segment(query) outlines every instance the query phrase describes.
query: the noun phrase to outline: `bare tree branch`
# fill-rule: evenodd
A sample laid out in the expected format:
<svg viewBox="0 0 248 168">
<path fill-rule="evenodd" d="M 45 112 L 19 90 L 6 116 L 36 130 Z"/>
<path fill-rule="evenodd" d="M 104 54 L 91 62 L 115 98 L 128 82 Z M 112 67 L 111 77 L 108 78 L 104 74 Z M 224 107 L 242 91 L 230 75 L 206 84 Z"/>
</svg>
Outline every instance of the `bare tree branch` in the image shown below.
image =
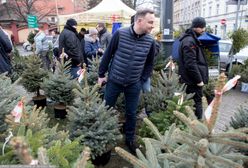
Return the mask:
<svg viewBox="0 0 248 168">
<path fill-rule="evenodd" d="M 10 0 L 8 1 L 7 2 L 8 8 L 14 13 L 18 20 L 23 21 L 27 23 L 27 15 L 36 15 L 38 19 L 39 20 L 40 20 L 52 13 L 55 13 L 55 6 L 51 5 L 49 7 L 48 3 L 52 1 L 46 0 Z"/>
</svg>

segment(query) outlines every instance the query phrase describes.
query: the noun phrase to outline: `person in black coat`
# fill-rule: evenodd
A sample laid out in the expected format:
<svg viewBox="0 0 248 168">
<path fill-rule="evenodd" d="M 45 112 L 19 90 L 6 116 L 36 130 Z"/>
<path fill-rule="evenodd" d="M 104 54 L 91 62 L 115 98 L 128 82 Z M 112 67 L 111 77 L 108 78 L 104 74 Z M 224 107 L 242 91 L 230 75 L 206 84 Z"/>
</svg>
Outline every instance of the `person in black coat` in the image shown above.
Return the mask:
<svg viewBox="0 0 248 168">
<path fill-rule="evenodd" d="M 11 53 L 12 49 L 12 44 L 8 36 L 4 31 L 4 29 L 3 31 L 0 25 L 0 73 L 8 72 L 10 75 L 11 71 L 11 61 L 9 55 Z"/>
<path fill-rule="evenodd" d="M 77 24 L 76 20 L 72 19 L 68 19 L 65 26 L 64 25 L 64 29 L 61 33 L 59 37 L 59 54 L 61 55 L 63 47 L 66 55 L 67 53 L 68 57 L 67 59 L 71 59 L 71 67 L 70 71 L 72 78 L 76 78 L 80 75 L 77 73 L 80 68 L 81 64 L 82 64 L 84 59 L 83 56 L 81 44 L 79 39 L 78 36 L 77 29 L 76 31 Z"/>
<path fill-rule="evenodd" d="M 180 81 L 181 83 L 185 83 L 187 86 L 186 92 L 187 94 L 191 93 L 195 93 L 193 98 L 195 103 L 195 113 L 198 119 L 202 119 L 202 113 L 203 111 L 202 106 L 203 86 L 208 83 L 208 67 L 205 55 L 204 54 L 202 46 L 200 42 L 197 37 L 198 37 L 205 31 L 206 23 L 205 19 L 201 17 L 197 17 L 193 19 L 192 23 L 191 28 L 187 29 L 185 33 L 180 37 L 179 42 L 180 40 L 179 55 L 179 69 Z"/>
</svg>

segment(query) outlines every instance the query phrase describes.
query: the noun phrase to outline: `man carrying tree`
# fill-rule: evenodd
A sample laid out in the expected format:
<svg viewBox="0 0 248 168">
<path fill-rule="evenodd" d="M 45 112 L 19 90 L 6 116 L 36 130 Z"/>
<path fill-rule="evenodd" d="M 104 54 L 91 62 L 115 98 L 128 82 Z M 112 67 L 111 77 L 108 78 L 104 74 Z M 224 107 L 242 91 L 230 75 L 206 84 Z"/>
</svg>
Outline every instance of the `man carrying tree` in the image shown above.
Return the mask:
<svg viewBox="0 0 248 168">
<path fill-rule="evenodd" d="M 134 142 L 135 138 L 136 114 L 141 87 L 143 82 L 147 80 L 150 76 L 153 68 L 153 63 L 155 52 L 155 40 L 149 35 L 151 31 L 154 27 L 154 23 L 155 19 L 154 11 L 149 9 L 138 10 L 135 16 L 135 20 L 134 24 L 129 27 L 120 29 L 116 31 L 111 40 L 104 54 L 99 68 L 99 73 L 98 84 L 101 85 L 105 82 L 107 82 L 104 98 L 106 101 L 106 105 L 113 107 L 115 104 L 118 97 L 121 92 L 124 92 L 125 98 L 126 119 L 125 130 L 126 140 L 126 144 L 129 149 L 131 153 L 135 154 L 136 147 Z M 108 83 L 105 74 L 109 70 L 108 79 Z"/>
</svg>

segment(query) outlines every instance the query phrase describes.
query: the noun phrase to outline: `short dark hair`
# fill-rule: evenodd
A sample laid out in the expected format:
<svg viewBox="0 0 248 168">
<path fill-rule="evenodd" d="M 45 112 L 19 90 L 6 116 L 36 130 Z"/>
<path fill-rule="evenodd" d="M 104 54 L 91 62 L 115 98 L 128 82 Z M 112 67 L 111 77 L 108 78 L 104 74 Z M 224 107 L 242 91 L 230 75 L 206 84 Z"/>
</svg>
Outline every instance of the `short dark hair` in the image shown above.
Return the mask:
<svg viewBox="0 0 248 168">
<path fill-rule="evenodd" d="M 81 28 L 80 32 L 86 32 L 86 29 L 85 28 Z"/>
<path fill-rule="evenodd" d="M 140 17 L 145 17 L 145 16 L 147 13 L 152 14 L 154 14 L 154 10 L 147 8 L 143 9 L 137 10 L 136 15 L 135 13 L 134 21 L 138 21 L 136 20 Z"/>
<path fill-rule="evenodd" d="M 99 22 L 97 25 L 99 26 L 97 27 L 101 27 L 105 28 L 106 26 L 107 25 L 103 22 Z"/>
</svg>

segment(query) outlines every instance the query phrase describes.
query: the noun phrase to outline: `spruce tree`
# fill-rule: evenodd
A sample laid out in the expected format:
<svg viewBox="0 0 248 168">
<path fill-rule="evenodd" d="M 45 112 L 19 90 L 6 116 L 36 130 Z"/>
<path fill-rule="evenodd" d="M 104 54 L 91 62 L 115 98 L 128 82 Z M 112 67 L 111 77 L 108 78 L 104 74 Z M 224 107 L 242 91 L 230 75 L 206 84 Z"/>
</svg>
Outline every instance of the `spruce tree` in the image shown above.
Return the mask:
<svg viewBox="0 0 248 168">
<path fill-rule="evenodd" d="M 87 75 L 86 75 L 83 83 L 81 83 L 82 86 L 77 85 L 77 89 L 75 91 L 79 98 L 75 100 L 75 103 L 69 107 L 69 113 L 68 111 L 69 119 L 68 127 L 69 129 L 71 138 L 77 138 L 83 135 L 83 139 L 80 140 L 86 146 L 90 147 L 91 151 L 91 156 L 93 159 L 97 156 L 99 156 L 108 151 L 117 144 L 117 140 L 121 138 L 118 126 L 118 120 L 117 116 L 112 108 L 108 108 L 99 96 L 98 91 L 99 85 L 89 86 L 87 80 Z"/>
<path fill-rule="evenodd" d="M 42 66 L 42 62 L 40 58 L 38 56 L 34 55 L 33 56 L 29 56 L 27 60 L 27 66 L 24 71 L 22 75 L 22 83 L 25 88 L 28 92 L 36 92 L 36 95 L 37 97 L 41 95 L 40 92 L 40 88 L 41 84 L 46 77 L 48 76 L 48 72 L 41 68 Z"/>
<path fill-rule="evenodd" d="M 0 111 L 0 132 L 2 136 L 5 132 L 7 128 L 7 124 L 4 122 L 5 118 L 5 116 L 11 112 L 17 103 L 19 98 L 18 94 L 16 93 L 14 88 L 15 86 L 15 84 L 12 84 L 10 78 L 6 77 L 5 74 L 0 74 Z"/>
<path fill-rule="evenodd" d="M 248 108 L 246 107 L 240 107 L 237 112 L 237 114 L 236 112 L 232 118 L 231 116 L 231 119 L 230 126 L 235 129 L 244 128 L 248 128 Z M 248 150 L 245 150 L 241 149 L 240 151 L 245 154 L 248 155 Z M 248 140 L 244 141 L 248 146 Z"/>
<path fill-rule="evenodd" d="M 15 46 L 14 51 L 12 62 L 12 67 L 11 80 L 14 81 L 15 81 L 22 76 L 23 72 L 26 70 L 27 66 L 27 58 L 29 58 L 25 56 L 25 57 L 20 55 L 18 50 L 17 50 Z"/>
<path fill-rule="evenodd" d="M 176 123 L 178 128 L 185 129 L 186 126 L 172 113 L 176 110 L 186 114 L 186 107 L 191 107 L 193 108 L 192 94 L 187 95 L 185 92 L 185 88 L 183 86 L 178 93 L 180 95 L 176 95 L 171 99 L 166 100 L 166 102 L 167 106 L 165 111 L 161 111 L 156 113 L 150 113 L 152 114 L 148 117 L 151 122 L 156 126 L 161 134 L 168 130 L 170 126 L 174 123 Z M 141 127 L 139 130 L 139 135 L 142 137 L 154 137 L 154 136 L 153 132 L 151 132 L 148 126 L 144 123 L 142 123 Z"/>
<path fill-rule="evenodd" d="M 22 115 L 22 117 L 19 123 L 14 122 L 12 115 L 8 115 L 5 121 L 9 126 L 14 136 L 14 137 L 11 143 L 13 147 L 7 145 L 6 150 L 6 156 L 0 156 L 0 163 L 10 164 L 13 163 L 18 163 L 25 164 L 30 163 L 30 159 L 34 158 L 38 158 L 39 164 L 51 164 L 63 168 L 71 168 L 74 164 L 84 148 L 81 144 L 80 146 L 78 138 L 72 141 L 69 138 L 69 133 L 64 131 L 57 131 L 58 125 L 54 126 L 52 128 L 48 126 L 49 121 L 48 116 L 45 112 L 45 109 L 37 108 L 36 107 L 30 108 L 29 106 L 25 106 Z M 17 157 L 13 154 L 15 153 L 19 156 Z"/>
<path fill-rule="evenodd" d="M 116 149 L 117 153 L 135 166 L 133 167 L 146 168 L 158 168 L 162 167 L 171 168 L 223 168 L 221 167 L 230 168 L 242 168 L 242 162 L 248 160 L 248 157 L 231 149 L 234 148 L 248 149 L 248 147 L 246 143 L 238 141 L 236 140 L 247 140 L 248 138 L 247 134 L 248 128 L 233 129 L 226 132 L 215 132 L 213 129 L 215 125 L 218 114 L 218 107 L 219 109 L 221 95 L 216 94 L 215 101 L 213 105 L 213 110 L 209 121 L 198 121 L 192 110 L 187 110 L 187 115 L 174 110 L 174 114 L 188 127 L 189 131 L 184 131 L 178 128 L 173 124 L 168 131 L 166 131 L 163 136 L 154 125 L 146 117 L 144 120 L 149 126 L 155 135 L 156 139 L 143 138 L 146 148 L 146 155 L 145 157 L 139 149 L 136 150 L 137 158 L 126 152 L 122 149 L 118 147 Z M 225 78 L 221 76 L 216 87 L 218 94 L 224 86 Z"/>
<path fill-rule="evenodd" d="M 178 82 L 179 78 L 177 74 L 174 72 L 172 72 L 172 74 L 171 78 L 168 78 L 167 74 L 165 72 L 161 71 L 159 74 L 155 73 L 154 74 L 152 80 L 152 85 L 151 92 L 150 92 L 143 94 L 141 102 L 141 106 L 144 107 L 146 106 L 148 111 L 154 112 L 158 112 L 165 111 L 167 106 L 166 100 L 171 99 L 174 95 L 175 92 L 180 89 L 180 85 Z"/>
<path fill-rule="evenodd" d="M 42 85 L 42 89 L 45 91 L 45 95 L 57 103 L 58 103 L 65 106 L 67 105 L 71 105 L 73 103 L 75 96 L 72 90 L 73 90 L 75 81 L 71 79 L 71 77 L 69 73 L 70 63 L 70 61 L 68 61 L 64 62 L 63 59 L 61 62 L 57 62 L 57 68 L 54 74 L 50 74 L 48 79 L 45 79 Z"/>
<path fill-rule="evenodd" d="M 88 59 L 89 63 L 88 74 L 88 79 L 89 85 L 95 85 L 97 83 L 98 77 L 98 73 L 100 61 L 101 60 L 97 57 L 94 58 L 93 56 L 92 60 Z"/>
</svg>

